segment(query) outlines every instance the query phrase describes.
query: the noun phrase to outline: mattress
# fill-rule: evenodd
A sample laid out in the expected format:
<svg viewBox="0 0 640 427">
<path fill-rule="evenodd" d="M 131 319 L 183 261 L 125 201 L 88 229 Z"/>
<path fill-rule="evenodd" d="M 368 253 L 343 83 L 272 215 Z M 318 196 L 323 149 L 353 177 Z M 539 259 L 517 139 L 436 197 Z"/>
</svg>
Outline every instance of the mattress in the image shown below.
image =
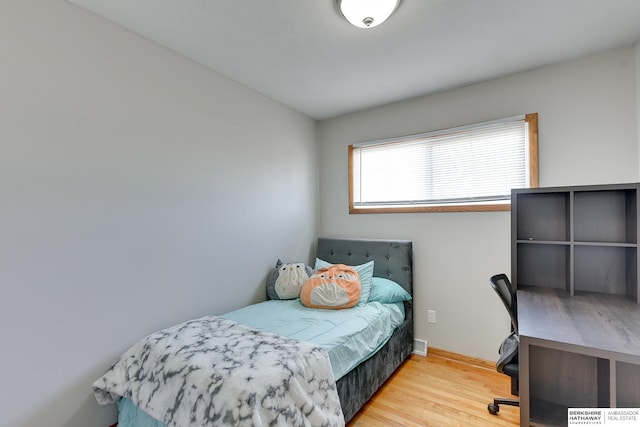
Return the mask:
<svg viewBox="0 0 640 427">
<path fill-rule="evenodd" d="M 374 302 L 344 310 L 329 310 L 306 308 L 298 300 L 271 300 L 248 306 L 220 316 L 257 330 L 271 333 L 302 341 L 313 342 L 320 345 L 328 352 L 335 380 L 339 379 L 359 364 L 369 358 L 388 341 L 396 327 L 403 322 L 405 315 L 403 303 L 385 304 Z M 118 402 L 119 414 L 119 427 L 166 427 L 163 423 L 156 420 L 135 406 L 131 400 L 123 398 Z"/>
<path fill-rule="evenodd" d="M 318 344 L 328 351 L 335 380 L 339 379 L 360 363 L 367 359 L 386 343 L 396 327 L 404 320 L 404 303 L 384 304 L 373 302 L 343 310 L 329 310 L 308 308 L 302 305 L 298 299 L 294 300 L 271 300 L 248 306 L 220 316 L 257 330 L 274 333 L 289 338 Z"/>
</svg>

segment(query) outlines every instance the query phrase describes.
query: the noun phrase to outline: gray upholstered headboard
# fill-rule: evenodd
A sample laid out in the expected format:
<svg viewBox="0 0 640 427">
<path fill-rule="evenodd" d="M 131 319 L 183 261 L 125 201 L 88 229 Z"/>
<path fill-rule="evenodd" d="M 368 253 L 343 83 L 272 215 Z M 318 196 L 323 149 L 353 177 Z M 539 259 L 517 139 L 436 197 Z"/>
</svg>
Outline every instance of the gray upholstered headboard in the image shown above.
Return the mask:
<svg viewBox="0 0 640 427">
<path fill-rule="evenodd" d="M 396 282 L 413 295 L 412 241 L 406 240 L 386 240 L 364 239 L 329 238 L 320 237 L 317 242 L 316 257 L 331 263 L 340 263 L 348 265 L 359 265 L 374 260 L 374 276 L 387 278 Z"/>
</svg>

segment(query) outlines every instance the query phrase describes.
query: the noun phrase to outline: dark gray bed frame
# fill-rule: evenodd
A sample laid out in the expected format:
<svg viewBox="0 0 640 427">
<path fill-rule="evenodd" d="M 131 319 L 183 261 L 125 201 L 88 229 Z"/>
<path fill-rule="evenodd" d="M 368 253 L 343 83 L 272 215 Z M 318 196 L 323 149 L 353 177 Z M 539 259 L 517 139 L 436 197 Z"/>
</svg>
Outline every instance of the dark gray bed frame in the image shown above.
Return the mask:
<svg viewBox="0 0 640 427">
<path fill-rule="evenodd" d="M 405 321 L 396 330 L 390 339 L 376 354 L 359 365 L 337 381 L 337 389 L 346 422 L 351 420 L 362 407 L 413 351 L 413 305 L 411 300 L 405 304 Z M 317 242 L 316 257 L 331 263 L 340 263 L 348 265 L 358 265 L 374 260 L 374 276 L 388 278 L 398 283 L 413 296 L 413 279 L 412 242 L 407 240 L 384 240 L 362 239 L 328 238 L 320 237 Z"/>
</svg>

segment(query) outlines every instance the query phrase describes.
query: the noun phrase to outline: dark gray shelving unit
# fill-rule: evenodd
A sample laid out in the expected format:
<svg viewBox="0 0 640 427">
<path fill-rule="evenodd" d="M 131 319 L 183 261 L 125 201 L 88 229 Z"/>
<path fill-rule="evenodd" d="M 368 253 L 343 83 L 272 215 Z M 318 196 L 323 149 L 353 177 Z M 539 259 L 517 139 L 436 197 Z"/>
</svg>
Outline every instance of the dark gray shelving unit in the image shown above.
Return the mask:
<svg viewBox="0 0 640 427">
<path fill-rule="evenodd" d="M 609 185 L 512 190 L 512 281 L 515 287 L 524 286 L 538 286 L 563 289 L 572 296 L 581 291 L 623 295 L 640 304 L 638 267 L 639 261 L 638 210 L 639 184 L 618 184 Z"/>
<path fill-rule="evenodd" d="M 567 425 L 567 408 L 620 407 L 640 407 L 640 284 L 638 275 L 639 255 L 638 217 L 640 183 L 627 184 L 512 190 L 512 281 L 518 292 L 520 347 L 520 376 L 521 426 L 544 426 Z"/>
</svg>

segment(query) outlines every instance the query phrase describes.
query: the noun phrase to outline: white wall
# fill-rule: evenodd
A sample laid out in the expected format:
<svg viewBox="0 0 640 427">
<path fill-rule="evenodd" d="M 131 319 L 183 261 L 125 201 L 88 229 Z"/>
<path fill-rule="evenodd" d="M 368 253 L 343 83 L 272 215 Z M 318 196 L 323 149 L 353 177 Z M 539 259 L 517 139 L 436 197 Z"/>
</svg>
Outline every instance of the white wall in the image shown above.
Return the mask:
<svg viewBox="0 0 640 427">
<path fill-rule="evenodd" d="M 434 130 L 527 113 L 539 112 L 540 182 L 542 186 L 627 182 L 638 181 L 638 156 L 635 54 L 634 47 L 609 51 L 568 62 L 320 122 L 318 131 L 320 164 L 319 234 L 325 236 L 351 236 L 413 239 L 414 243 L 415 289 L 415 337 L 428 340 L 430 346 L 492 360 L 497 356 L 497 347 L 509 330 L 508 316 L 488 284 L 489 275 L 510 271 L 510 212 L 462 213 L 377 214 L 348 215 L 347 146 L 352 143 Z M 427 309 L 437 310 L 437 324 L 427 324 Z"/>
<path fill-rule="evenodd" d="M 264 298 L 266 274 L 278 258 L 308 261 L 316 234 L 317 180 L 315 121 L 61 0 L 19 0 L 2 2 L 0 13 L 0 412 L 0 427 L 105 427 L 115 422 L 115 408 L 96 405 L 90 386 L 124 350 L 149 332 L 204 314 L 218 314 Z"/>
</svg>

